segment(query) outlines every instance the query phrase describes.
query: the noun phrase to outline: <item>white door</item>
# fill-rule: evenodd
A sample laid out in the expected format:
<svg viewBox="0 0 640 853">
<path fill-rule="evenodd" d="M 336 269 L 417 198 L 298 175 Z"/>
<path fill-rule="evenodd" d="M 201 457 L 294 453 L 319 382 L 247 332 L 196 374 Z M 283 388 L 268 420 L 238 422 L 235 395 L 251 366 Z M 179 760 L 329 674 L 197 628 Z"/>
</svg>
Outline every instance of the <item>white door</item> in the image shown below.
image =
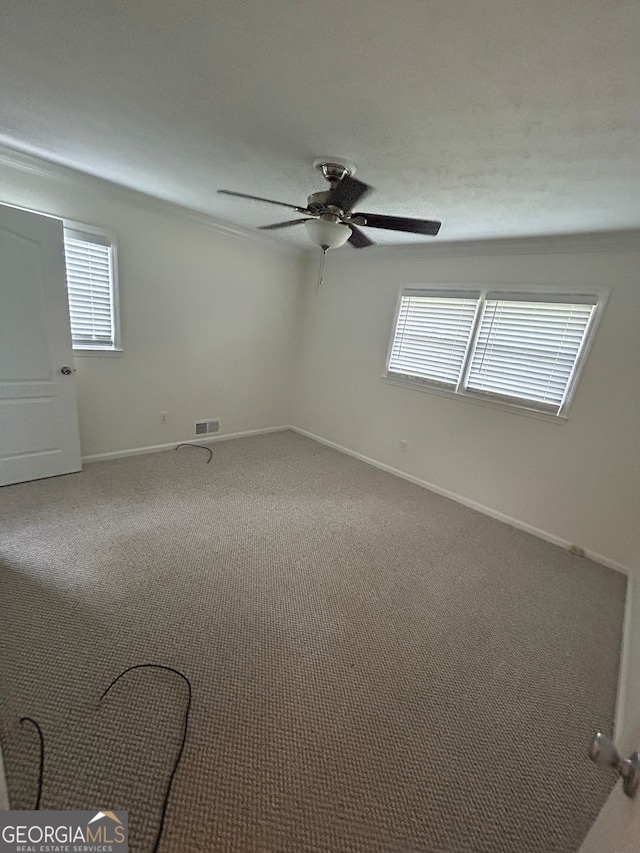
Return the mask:
<svg viewBox="0 0 640 853">
<path fill-rule="evenodd" d="M 628 797 L 623 793 L 621 781 L 618 781 L 612 793 L 602 809 L 580 849 L 579 853 L 637 853 L 640 849 L 640 791 L 633 800 Z M 635 749 L 640 751 L 640 723 L 637 724 L 632 740 Z M 594 771 L 600 770 L 594 767 Z"/>
<path fill-rule="evenodd" d="M 63 226 L 59 220 L 0 205 L 0 485 L 54 476 L 81 470 L 79 431 L 64 259 Z"/>
<path fill-rule="evenodd" d="M 627 578 L 626 628 L 624 636 L 621 663 L 622 676 L 619 689 L 619 704 L 615 730 L 615 743 L 620 753 L 626 758 L 634 751 L 640 752 L 640 587 L 636 575 L 632 571 Z M 622 784 L 619 779 L 584 841 L 579 853 L 638 853 L 640 849 L 640 790 L 634 799 L 627 798 L 622 789 Z M 593 765 L 592 772 L 604 773 L 611 772 Z"/>
</svg>

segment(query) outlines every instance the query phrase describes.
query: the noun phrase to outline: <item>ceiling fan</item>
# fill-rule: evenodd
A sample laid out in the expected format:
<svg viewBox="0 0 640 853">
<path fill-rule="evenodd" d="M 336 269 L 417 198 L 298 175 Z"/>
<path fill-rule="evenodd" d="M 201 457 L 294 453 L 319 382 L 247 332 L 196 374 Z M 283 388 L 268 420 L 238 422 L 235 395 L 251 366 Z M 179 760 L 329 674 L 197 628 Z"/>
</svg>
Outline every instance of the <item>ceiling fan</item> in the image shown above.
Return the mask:
<svg viewBox="0 0 640 853">
<path fill-rule="evenodd" d="M 295 210 L 304 217 L 260 227 L 264 230 L 275 230 L 303 224 L 310 239 L 325 251 L 331 248 L 337 248 L 348 242 L 355 248 L 364 248 L 375 244 L 363 231 L 362 227 L 383 229 L 432 236 L 437 235 L 441 226 L 439 221 L 418 219 L 353 211 L 354 207 L 372 191 L 372 187 L 354 178 L 355 165 L 333 158 L 317 158 L 312 165 L 320 170 L 330 185 L 330 189 L 310 194 L 306 208 L 282 202 L 228 190 L 218 190 L 219 193 L 274 204 Z"/>
</svg>

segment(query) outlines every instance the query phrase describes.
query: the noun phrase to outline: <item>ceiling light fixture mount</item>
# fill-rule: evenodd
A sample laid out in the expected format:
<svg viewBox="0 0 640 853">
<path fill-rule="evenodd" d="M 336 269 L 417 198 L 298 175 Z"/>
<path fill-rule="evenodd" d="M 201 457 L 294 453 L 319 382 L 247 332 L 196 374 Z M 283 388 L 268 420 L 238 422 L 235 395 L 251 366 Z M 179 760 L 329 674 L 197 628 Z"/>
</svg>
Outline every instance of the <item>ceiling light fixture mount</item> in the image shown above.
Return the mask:
<svg viewBox="0 0 640 853">
<path fill-rule="evenodd" d="M 322 156 L 314 159 L 312 163 L 313 167 L 321 171 L 326 180 L 335 185 L 346 177 L 353 177 L 356 172 L 356 165 L 339 157 Z"/>
</svg>

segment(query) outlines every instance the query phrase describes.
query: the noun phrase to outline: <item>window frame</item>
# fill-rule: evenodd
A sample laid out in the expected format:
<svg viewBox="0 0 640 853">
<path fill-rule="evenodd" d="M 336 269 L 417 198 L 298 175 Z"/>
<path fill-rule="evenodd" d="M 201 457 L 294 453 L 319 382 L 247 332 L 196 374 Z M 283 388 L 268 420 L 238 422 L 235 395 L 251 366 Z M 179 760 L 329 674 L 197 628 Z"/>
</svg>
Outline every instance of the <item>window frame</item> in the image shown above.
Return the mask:
<svg viewBox="0 0 640 853">
<path fill-rule="evenodd" d="M 73 353 L 75 357 L 103 357 L 118 356 L 122 355 L 120 312 L 117 235 L 113 231 L 97 226 L 64 218 L 62 222 L 64 230 L 80 232 L 88 237 L 95 236 L 109 241 L 110 253 L 110 275 L 113 333 L 113 346 L 77 346 L 72 342 Z M 66 253 L 65 255 L 65 272 L 66 270 Z"/>
<path fill-rule="evenodd" d="M 610 293 L 610 289 L 569 284 L 552 286 L 543 284 L 501 285 L 492 282 L 488 284 L 406 284 L 400 287 L 395 308 L 390 338 L 381 379 L 391 384 L 411 389 L 462 400 L 467 402 L 557 423 L 565 423 L 568 419 L 568 415 L 583 368 L 592 345 Z M 585 331 L 562 402 L 557 412 L 533 401 L 470 390 L 465 388 L 486 300 L 489 296 L 493 299 L 518 300 L 526 301 L 528 295 L 533 301 L 568 302 L 575 298 L 594 299 L 594 309 Z M 463 362 L 456 387 L 452 388 L 434 380 L 406 377 L 389 371 L 389 367 L 403 296 L 420 296 L 460 297 L 475 295 L 478 300 Z"/>
</svg>

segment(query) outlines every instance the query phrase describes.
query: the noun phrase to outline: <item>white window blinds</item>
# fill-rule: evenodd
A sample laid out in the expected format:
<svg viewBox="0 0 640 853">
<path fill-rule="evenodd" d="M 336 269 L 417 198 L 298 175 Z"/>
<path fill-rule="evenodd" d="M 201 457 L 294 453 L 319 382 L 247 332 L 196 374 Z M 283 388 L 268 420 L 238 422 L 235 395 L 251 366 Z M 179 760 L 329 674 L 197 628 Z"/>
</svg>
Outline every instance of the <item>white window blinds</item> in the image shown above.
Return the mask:
<svg viewBox="0 0 640 853">
<path fill-rule="evenodd" d="M 99 349 L 111 349 L 115 347 L 114 293 L 111 242 L 107 237 L 73 230 L 64 229 L 64 242 L 72 339 L 74 348 Z"/>
<path fill-rule="evenodd" d="M 421 295 L 407 291 L 402 297 L 388 367 L 389 373 L 415 380 L 426 380 L 456 387 L 463 365 L 476 310 L 479 294 L 457 293 Z"/>
<path fill-rule="evenodd" d="M 561 406 L 572 376 L 597 300 L 592 297 L 570 297 L 571 301 L 536 300 L 530 296 L 516 299 L 489 293 L 485 301 L 465 386 L 470 391 L 535 402 L 541 407 L 557 412 Z"/>
<path fill-rule="evenodd" d="M 464 396 L 565 417 L 589 341 L 604 303 L 604 296 L 585 294 L 428 290 L 413 288 L 404 291 L 401 297 L 387 367 L 388 378 Z"/>
</svg>

